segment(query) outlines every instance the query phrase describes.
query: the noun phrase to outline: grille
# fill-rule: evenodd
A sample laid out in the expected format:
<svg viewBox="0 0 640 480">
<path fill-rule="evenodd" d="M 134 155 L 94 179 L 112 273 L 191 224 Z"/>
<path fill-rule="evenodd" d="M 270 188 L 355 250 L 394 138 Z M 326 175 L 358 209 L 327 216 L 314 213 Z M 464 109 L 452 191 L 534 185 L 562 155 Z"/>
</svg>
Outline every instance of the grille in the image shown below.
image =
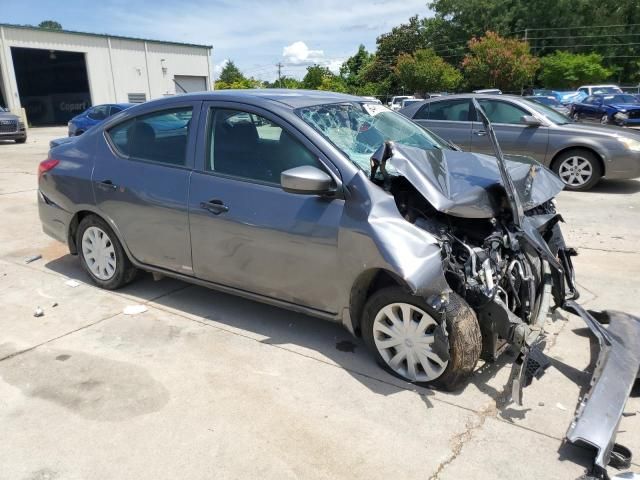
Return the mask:
<svg viewBox="0 0 640 480">
<path fill-rule="evenodd" d="M 628 112 L 628 117 L 631 119 L 635 119 L 640 118 L 640 110 L 632 110 Z"/>
<path fill-rule="evenodd" d="M 18 129 L 18 124 L 17 120 L 0 120 L 0 133 L 15 133 Z"/>
</svg>

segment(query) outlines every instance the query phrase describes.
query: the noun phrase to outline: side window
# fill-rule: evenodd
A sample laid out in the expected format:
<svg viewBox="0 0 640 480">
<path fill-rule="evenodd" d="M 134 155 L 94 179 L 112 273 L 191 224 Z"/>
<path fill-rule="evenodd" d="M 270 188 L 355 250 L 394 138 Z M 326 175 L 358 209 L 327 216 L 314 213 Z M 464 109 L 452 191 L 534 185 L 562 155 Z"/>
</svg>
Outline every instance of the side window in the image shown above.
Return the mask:
<svg viewBox="0 0 640 480">
<path fill-rule="evenodd" d="M 122 112 L 122 108 L 117 106 L 111 106 L 109 116 L 115 115 L 115 114 L 120 112 L 121 110 Z"/>
<path fill-rule="evenodd" d="M 118 152 L 124 156 L 174 165 L 185 165 L 187 141 L 193 109 L 189 108 L 166 110 L 136 117 L 113 127 L 107 132 Z"/>
<path fill-rule="evenodd" d="M 287 169 L 305 165 L 310 165 L 323 168 L 317 158 L 289 133 L 277 124 L 256 114 L 228 109 L 212 109 L 210 115 L 209 130 L 208 157 L 206 161 L 206 170 L 219 173 L 261 182 L 280 184 L 280 174 Z"/>
<path fill-rule="evenodd" d="M 477 100 L 492 123 L 511 124 L 521 124 L 521 117 L 530 113 L 512 104 L 501 101 L 483 99 Z"/>
<path fill-rule="evenodd" d="M 587 88 L 581 88 L 577 91 L 584 93 L 588 95 L 589 93 Z"/>
<path fill-rule="evenodd" d="M 94 120 L 102 120 L 106 119 L 109 115 L 109 106 L 103 105 L 101 106 L 93 107 L 88 113 L 88 117 Z"/>
<path fill-rule="evenodd" d="M 469 121 L 469 101 L 466 99 L 460 99 L 458 100 L 448 100 L 428 103 L 419 111 L 415 118 L 418 119 L 441 120 L 452 121 Z"/>
</svg>

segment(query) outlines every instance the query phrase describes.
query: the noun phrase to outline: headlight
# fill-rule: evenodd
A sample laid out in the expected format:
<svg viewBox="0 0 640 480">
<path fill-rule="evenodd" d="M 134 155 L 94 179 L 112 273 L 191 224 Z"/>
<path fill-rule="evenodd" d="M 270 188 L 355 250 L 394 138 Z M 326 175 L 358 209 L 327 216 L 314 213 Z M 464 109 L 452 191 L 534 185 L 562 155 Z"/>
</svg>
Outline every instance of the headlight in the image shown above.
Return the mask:
<svg viewBox="0 0 640 480">
<path fill-rule="evenodd" d="M 638 141 L 633 139 L 622 137 L 618 137 L 619 141 L 624 144 L 627 149 L 634 152 L 640 152 L 640 141 Z"/>
<path fill-rule="evenodd" d="M 622 111 L 615 114 L 614 115 L 614 116 L 616 119 L 625 120 L 629 118 L 628 114 L 624 113 Z"/>
</svg>

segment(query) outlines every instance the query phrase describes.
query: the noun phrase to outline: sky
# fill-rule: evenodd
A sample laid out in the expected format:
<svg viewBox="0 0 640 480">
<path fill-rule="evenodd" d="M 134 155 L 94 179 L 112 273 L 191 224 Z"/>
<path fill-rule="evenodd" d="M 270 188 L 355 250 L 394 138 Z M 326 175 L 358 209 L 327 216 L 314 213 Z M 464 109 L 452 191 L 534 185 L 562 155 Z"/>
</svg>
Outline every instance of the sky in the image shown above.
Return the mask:
<svg viewBox="0 0 640 480">
<path fill-rule="evenodd" d="M 315 0 L 235 0 L 155 0 L 59 0 L 0 0 L 0 23 L 36 25 L 44 20 L 57 20 L 65 29 L 209 45 L 213 45 L 212 62 L 215 77 L 226 61 L 231 58 L 245 75 L 271 81 L 277 77 L 276 63 L 283 62 L 282 75 L 301 78 L 310 64 L 318 63 L 336 71 L 344 60 L 356 52 L 359 44 L 364 44 L 369 51 L 374 51 L 376 38 L 413 15 L 428 16 L 427 0 Z"/>
</svg>

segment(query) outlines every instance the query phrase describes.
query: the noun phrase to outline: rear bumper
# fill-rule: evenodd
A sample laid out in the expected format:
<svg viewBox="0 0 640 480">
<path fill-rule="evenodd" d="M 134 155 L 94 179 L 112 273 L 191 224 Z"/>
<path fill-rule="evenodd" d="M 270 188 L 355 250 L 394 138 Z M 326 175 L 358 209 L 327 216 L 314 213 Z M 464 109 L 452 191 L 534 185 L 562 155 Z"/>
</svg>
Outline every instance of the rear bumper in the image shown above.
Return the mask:
<svg viewBox="0 0 640 480">
<path fill-rule="evenodd" d="M 590 389 L 580 403 L 576 412 L 576 416 L 567 433 L 567 439 L 573 443 L 586 445 L 596 449 L 595 464 L 604 469 L 609 462 L 619 424 L 628 398 L 640 371 L 640 318 L 620 312 L 604 312 L 610 322 L 608 328 L 596 320 L 593 316 L 574 301 L 566 301 L 564 308 L 582 318 L 598 340 L 600 351 L 594 372 L 590 384 Z"/>
<path fill-rule="evenodd" d="M 57 240 L 66 244 L 68 243 L 68 238 L 69 226 L 72 219 L 73 215 L 60 207 L 47 198 L 41 191 L 38 191 L 38 206 L 39 216 L 44 233 Z"/>
</svg>

